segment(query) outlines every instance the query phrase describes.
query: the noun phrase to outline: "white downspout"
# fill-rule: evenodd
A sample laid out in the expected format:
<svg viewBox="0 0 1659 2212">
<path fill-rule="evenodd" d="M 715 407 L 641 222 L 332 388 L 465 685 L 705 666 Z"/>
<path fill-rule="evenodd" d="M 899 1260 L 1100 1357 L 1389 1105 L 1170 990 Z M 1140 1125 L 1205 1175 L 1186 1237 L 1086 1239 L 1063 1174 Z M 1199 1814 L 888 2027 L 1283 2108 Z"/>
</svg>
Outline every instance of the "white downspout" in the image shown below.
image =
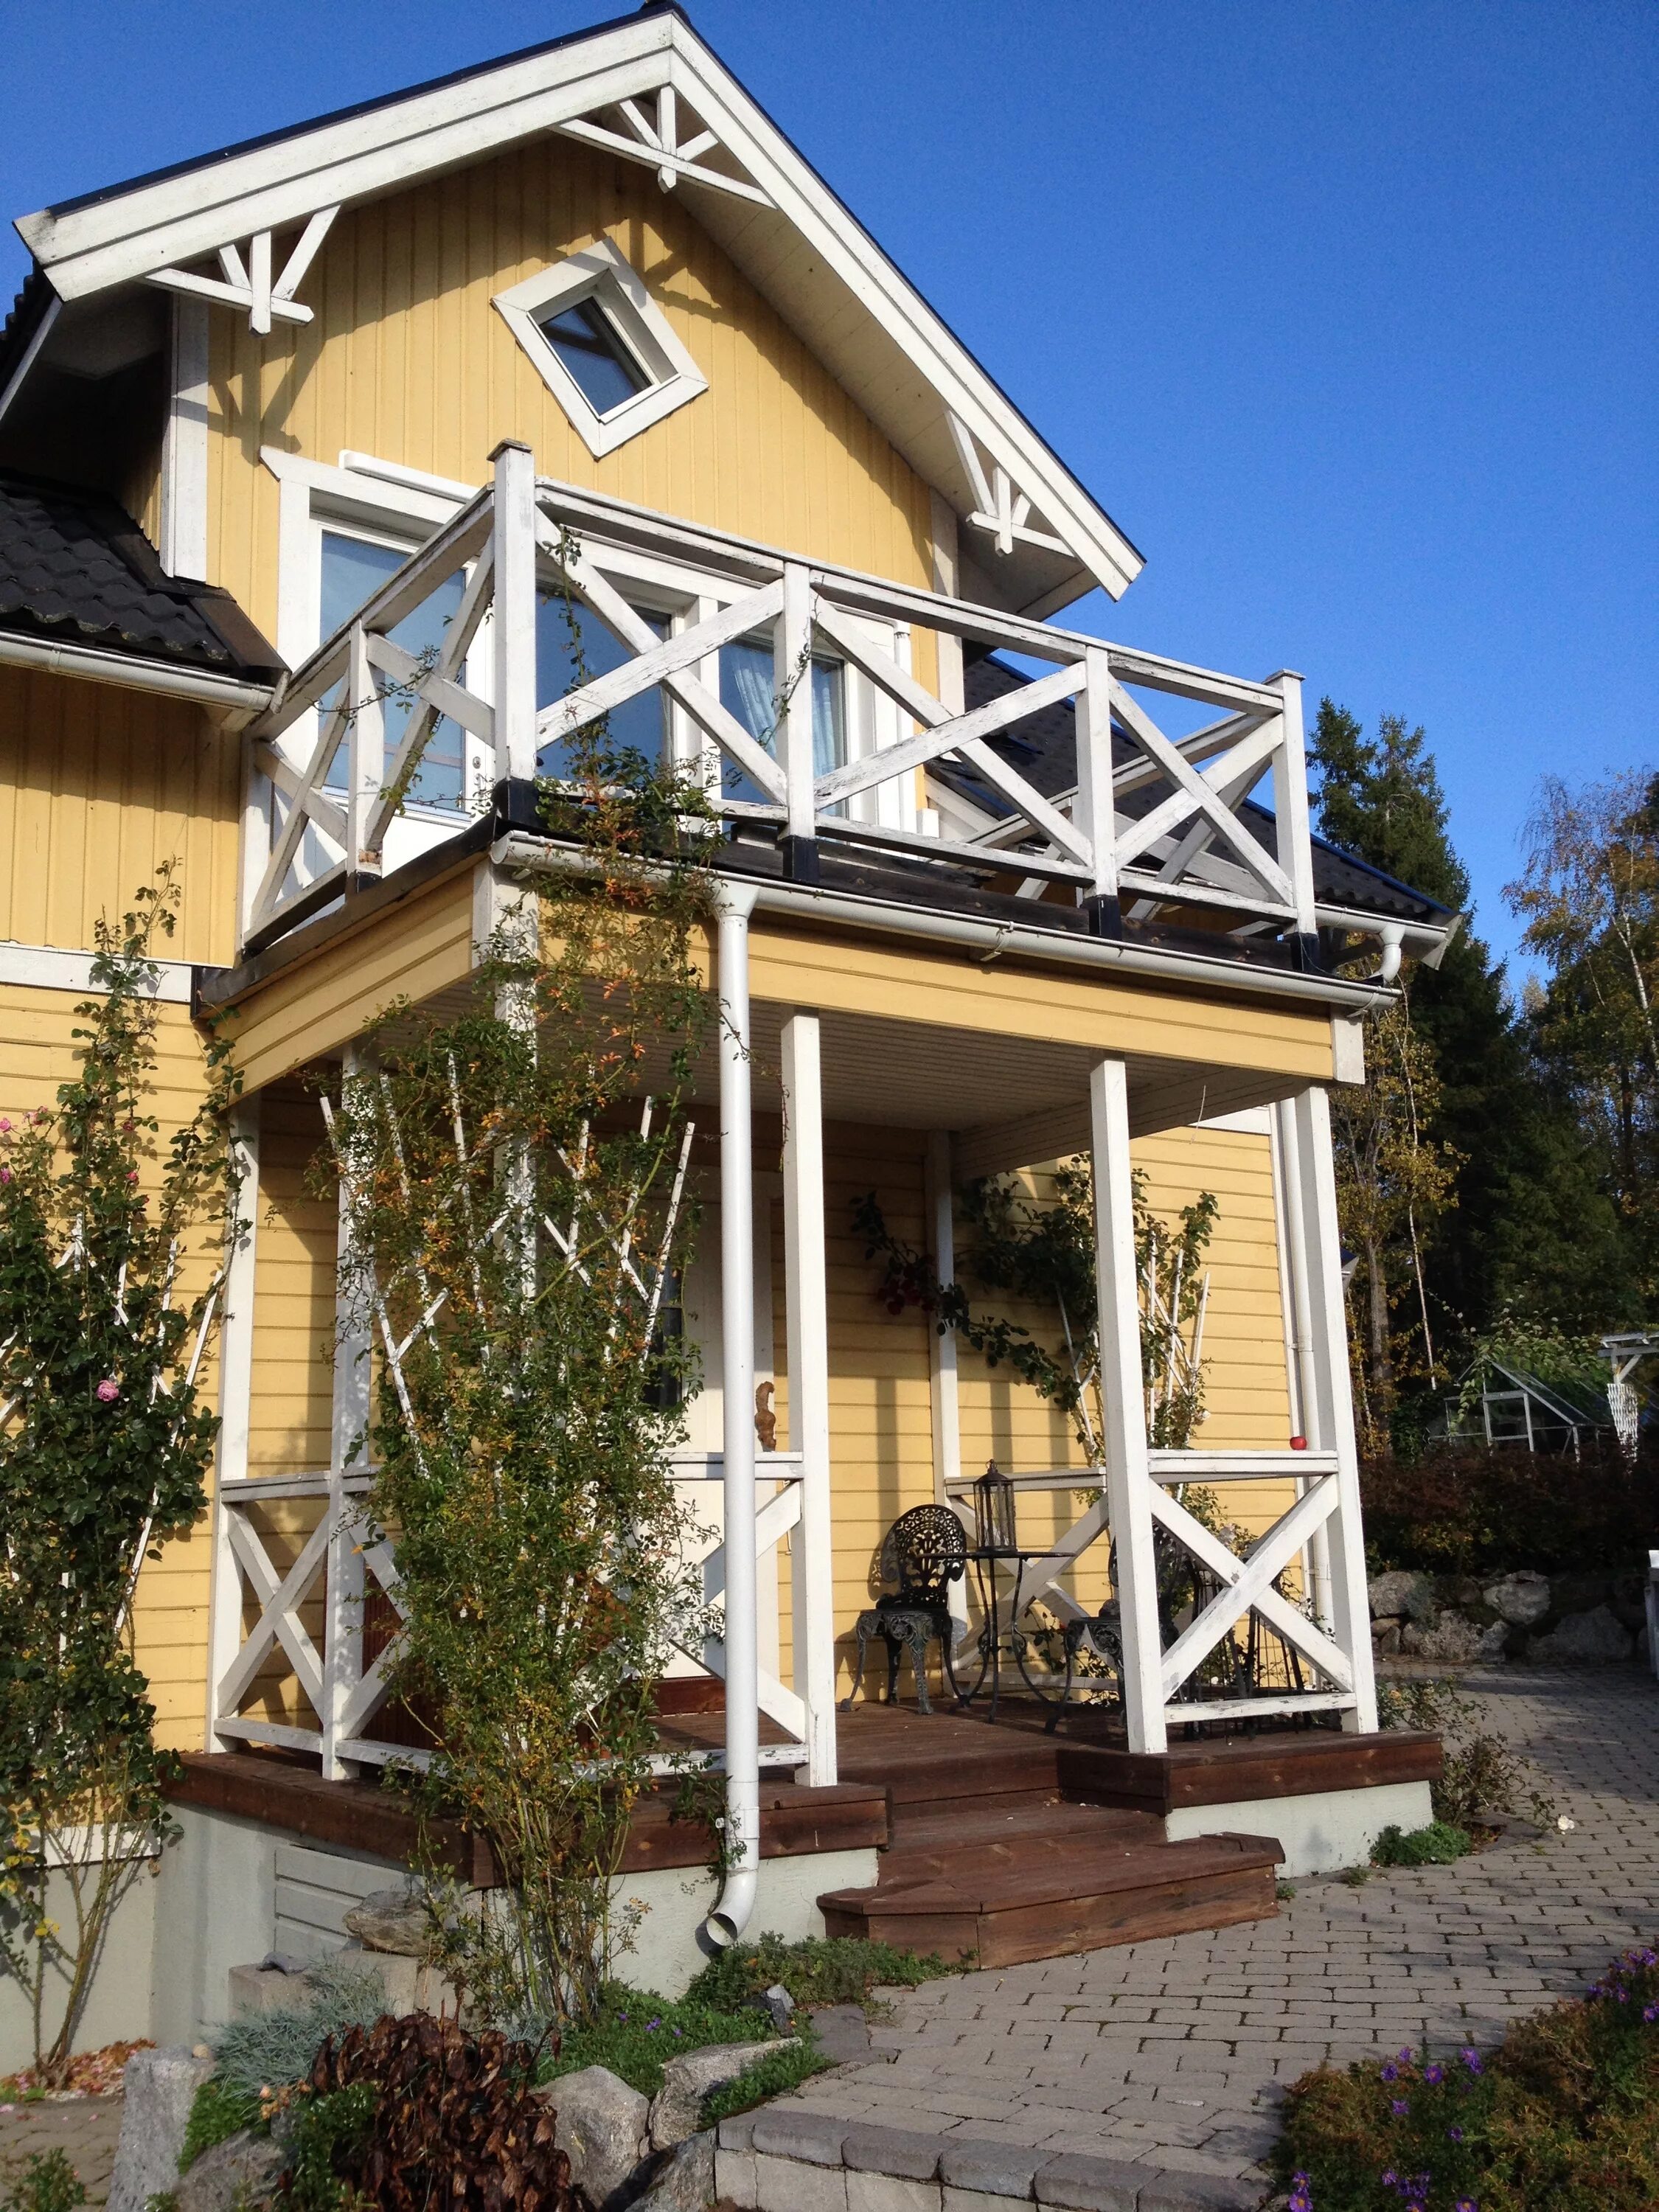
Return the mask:
<svg viewBox="0 0 1659 2212">
<path fill-rule="evenodd" d="M 759 1784 L 754 1395 L 753 1200 L 749 975 L 749 922 L 756 896 L 750 885 L 721 884 L 718 940 L 725 1598 L 724 1628 L 727 1869 L 719 1901 L 706 1918 L 705 1933 L 711 1942 L 723 1948 L 739 1939 L 755 1907 L 759 1865 Z"/>
</svg>

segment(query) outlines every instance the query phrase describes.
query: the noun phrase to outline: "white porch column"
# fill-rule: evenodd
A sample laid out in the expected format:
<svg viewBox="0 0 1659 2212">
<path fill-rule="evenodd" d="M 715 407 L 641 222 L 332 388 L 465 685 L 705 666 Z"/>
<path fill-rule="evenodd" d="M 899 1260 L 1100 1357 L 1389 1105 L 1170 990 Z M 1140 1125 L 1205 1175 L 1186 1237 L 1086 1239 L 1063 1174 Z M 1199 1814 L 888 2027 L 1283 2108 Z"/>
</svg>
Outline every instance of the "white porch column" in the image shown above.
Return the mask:
<svg viewBox="0 0 1659 2212">
<path fill-rule="evenodd" d="M 345 1702 L 362 1677 L 364 1576 L 347 1478 L 364 1472 L 363 1453 L 351 1454 L 367 1431 L 370 1395 L 370 1316 L 349 1281 L 348 1265 L 351 1249 L 350 1213 L 343 1183 L 337 1198 L 337 1270 L 329 1482 L 326 1505 L 330 1529 L 325 1579 L 322 1772 L 325 1779 L 344 1779 L 353 1770 L 336 1749 Z M 343 1072 L 349 1081 L 364 1072 L 361 1049 L 346 1049 Z"/>
<path fill-rule="evenodd" d="M 831 1467 L 830 1428 L 820 1024 L 816 1012 L 796 1011 L 781 1025 L 781 1066 L 784 1101 L 783 1180 L 790 1447 L 801 1453 L 799 1522 L 792 1549 L 794 1685 L 805 1706 L 808 1783 L 815 1787 L 836 1782 L 836 1679 Z"/>
<path fill-rule="evenodd" d="M 535 777 L 537 759 L 535 465 L 530 447 L 509 439 L 494 449 L 494 510 L 492 527 L 495 776 L 527 780 Z"/>
<path fill-rule="evenodd" d="M 1124 1665 L 1122 1691 L 1129 1750 L 1139 1753 L 1162 1753 L 1167 1743 L 1147 1452 L 1125 1062 L 1104 1058 L 1091 1072 L 1090 1097 L 1095 1214 L 1097 1319 L 1101 1358 L 1103 1443 L 1109 1521 L 1115 1547 L 1115 1594 L 1120 1606 Z"/>
<path fill-rule="evenodd" d="M 1308 1267 L 1301 1155 L 1293 1101 L 1285 1099 L 1269 1109 L 1282 1300 L 1285 1312 L 1285 1346 L 1293 1436 L 1310 1443 L 1313 1328 Z M 1330 1632 L 1333 1620 L 1328 1531 L 1322 1522 L 1303 1551 L 1304 1593 L 1311 1599 L 1316 1621 Z M 1309 1486 L 1304 1479 L 1297 1484 L 1299 1494 Z"/>
<path fill-rule="evenodd" d="M 718 932 L 719 1046 L 725 1591 L 724 1626 L 728 1876 L 710 1927 L 729 1942 L 740 1936 L 752 1908 L 759 1863 L 759 1784 L 754 1392 L 753 1222 L 749 925 L 756 895 L 750 886 L 723 883 Z"/>
<path fill-rule="evenodd" d="M 956 1500 L 949 1485 L 961 1476 L 962 1468 L 957 1358 L 954 1332 L 930 1330 L 930 1389 L 935 1502 L 954 1507 Z M 924 1176 L 924 1197 L 929 1243 L 936 1276 L 942 1285 L 953 1282 L 955 1272 L 951 1142 L 949 1131 L 939 1130 L 928 1133 Z M 966 1577 L 950 1585 L 948 1598 L 957 1644 L 961 1643 L 968 1625 Z"/>
<path fill-rule="evenodd" d="M 237 1107 L 231 1142 L 240 1179 L 237 1208 L 239 1231 L 227 1255 L 223 1319 L 220 1337 L 219 1399 L 221 1424 L 216 1447 L 210 1613 L 205 1747 L 210 1751 L 240 1748 L 238 1743 L 216 1733 L 220 1685 L 234 1660 L 242 1638 L 242 1583 L 230 1545 L 226 1488 L 247 1478 L 249 1458 L 257 1227 L 260 1206 L 259 1168 L 260 1100 L 257 1094 Z"/>
<path fill-rule="evenodd" d="M 1377 1716 L 1354 1428 L 1340 1245 L 1328 1098 L 1322 1088 L 1310 1088 L 1291 1103 L 1302 1218 L 1300 1271 L 1304 1273 L 1310 1318 L 1309 1355 L 1304 1370 L 1304 1412 L 1311 1448 L 1337 1454 L 1338 1506 L 1326 1523 L 1331 1633 L 1352 1662 L 1356 1705 L 1343 1716 L 1345 1727 L 1366 1734 L 1377 1729 Z"/>
</svg>

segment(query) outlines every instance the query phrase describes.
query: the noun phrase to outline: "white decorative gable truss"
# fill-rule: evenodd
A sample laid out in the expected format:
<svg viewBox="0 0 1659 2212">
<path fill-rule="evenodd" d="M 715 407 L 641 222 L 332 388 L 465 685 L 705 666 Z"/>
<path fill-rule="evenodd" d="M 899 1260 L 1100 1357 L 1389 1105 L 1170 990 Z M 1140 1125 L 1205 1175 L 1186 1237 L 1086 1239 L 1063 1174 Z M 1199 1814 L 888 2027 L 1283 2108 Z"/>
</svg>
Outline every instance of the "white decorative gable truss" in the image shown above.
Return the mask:
<svg viewBox="0 0 1659 2212">
<path fill-rule="evenodd" d="M 302 293 L 339 211 L 477 161 L 536 137 L 556 133 L 653 172 L 663 191 L 675 192 L 972 535 L 976 585 L 1002 607 L 1042 617 L 1098 584 L 1116 599 L 1139 572 L 1140 556 L 678 11 L 665 7 L 612 23 L 83 201 L 36 213 L 17 227 L 65 306 L 154 285 L 245 314 L 257 334 L 313 319 Z"/>
</svg>

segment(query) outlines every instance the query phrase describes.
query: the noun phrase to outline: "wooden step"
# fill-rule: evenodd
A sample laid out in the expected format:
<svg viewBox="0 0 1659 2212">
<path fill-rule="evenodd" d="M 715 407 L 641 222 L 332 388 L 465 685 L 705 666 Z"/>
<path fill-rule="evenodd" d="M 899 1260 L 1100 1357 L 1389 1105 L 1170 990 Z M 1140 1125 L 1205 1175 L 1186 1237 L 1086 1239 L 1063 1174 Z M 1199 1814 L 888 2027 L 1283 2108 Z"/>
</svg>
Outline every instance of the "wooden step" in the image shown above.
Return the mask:
<svg viewBox="0 0 1659 2212">
<path fill-rule="evenodd" d="M 919 1871 L 945 1875 L 957 1866 L 1017 1864 L 1031 1854 L 1069 1853 L 1107 1844 L 1120 1846 L 1162 1843 L 1164 1826 L 1155 1816 L 1068 1803 L 1056 1797 L 1031 1795 L 969 1804 L 960 1802 L 941 1807 L 895 1808 L 889 1846 L 882 1852 L 878 1886 L 915 1877 Z"/>
<path fill-rule="evenodd" d="M 830 1892 L 818 1899 L 828 1935 L 866 1937 L 951 1959 L 973 1956 L 980 1966 L 994 1967 L 1275 1916 L 1279 1844 L 1269 1838 L 1221 1834 L 1172 1843 L 1127 1838 L 1044 1848 L 1038 1830 L 1024 1850 L 1001 1844 L 980 1856 L 954 1855 L 946 1873 L 896 1865 L 872 1888 Z"/>
</svg>

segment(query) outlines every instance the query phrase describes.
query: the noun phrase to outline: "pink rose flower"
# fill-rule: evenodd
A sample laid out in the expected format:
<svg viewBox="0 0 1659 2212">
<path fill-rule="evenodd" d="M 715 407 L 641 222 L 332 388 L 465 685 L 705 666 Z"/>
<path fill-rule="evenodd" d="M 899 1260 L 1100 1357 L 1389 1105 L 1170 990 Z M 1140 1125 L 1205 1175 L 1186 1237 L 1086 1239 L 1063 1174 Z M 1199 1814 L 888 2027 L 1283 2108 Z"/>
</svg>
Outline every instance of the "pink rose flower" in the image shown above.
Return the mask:
<svg viewBox="0 0 1659 2212">
<path fill-rule="evenodd" d="M 115 1401 L 120 1395 L 118 1384 L 112 1378 L 106 1378 L 97 1385 L 95 1395 L 100 1401 L 106 1404 Z"/>
</svg>

